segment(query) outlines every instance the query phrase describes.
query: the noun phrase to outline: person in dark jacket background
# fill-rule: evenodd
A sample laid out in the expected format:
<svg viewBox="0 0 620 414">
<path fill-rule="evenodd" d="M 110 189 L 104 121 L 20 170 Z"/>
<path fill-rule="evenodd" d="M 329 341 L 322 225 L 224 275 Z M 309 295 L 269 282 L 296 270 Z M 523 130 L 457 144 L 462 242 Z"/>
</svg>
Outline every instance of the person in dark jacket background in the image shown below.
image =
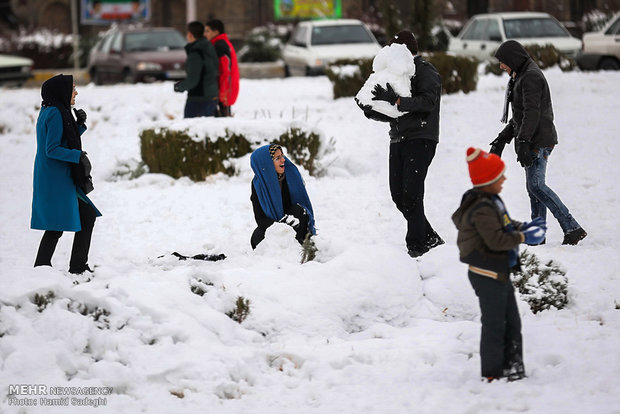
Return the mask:
<svg viewBox="0 0 620 414">
<path fill-rule="evenodd" d="M 236 101 L 239 91 L 239 78 L 240 78 L 236 53 L 234 48 L 225 32 L 224 24 L 221 20 L 213 19 L 206 23 L 204 35 L 214 46 L 219 62 L 219 99 L 217 116 L 226 117 L 232 116 L 231 107 Z"/>
<path fill-rule="evenodd" d="M 251 166 L 255 174 L 251 186 L 251 200 L 257 227 L 252 234 L 250 242 L 253 249 L 264 239 L 266 229 L 276 222 L 284 223 L 290 225 L 296 232 L 296 239 L 301 245 L 312 236 L 316 234 L 313 209 L 302 179 L 297 167 L 283 155 L 281 146 L 274 144 L 263 146 L 255 150 L 251 156 Z"/>
<path fill-rule="evenodd" d="M 42 103 L 36 126 L 37 140 L 37 149 L 34 163 L 31 229 L 46 230 L 42 237 L 34 266 L 51 266 L 51 260 L 63 231 L 75 232 L 69 267 L 69 273 L 80 274 L 86 271 L 92 272 L 88 264 L 88 257 L 95 220 L 101 214 L 84 192 L 92 190 L 92 183 L 90 179 L 90 163 L 82 148 L 81 135 L 86 129 L 85 123 L 87 116 L 84 110 L 75 110 L 77 123 L 71 113 L 71 105 L 74 105 L 77 92 L 71 75 L 57 75 L 43 83 L 41 90 Z"/>
<path fill-rule="evenodd" d="M 405 44 L 414 57 L 415 67 L 415 74 L 411 79 L 411 97 L 399 97 L 388 83 L 384 89 L 381 85 L 376 85 L 373 91 L 373 100 L 381 100 L 397 106 L 398 110 L 407 113 L 396 119 L 381 116 L 365 110 L 366 117 L 390 122 L 389 182 L 392 199 L 398 209 L 407 220 L 407 233 L 405 239 L 409 255 L 413 257 L 418 257 L 444 242 L 425 217 L 424 206 L 425 179 L 429 167 L 434 157 L 439 138 L 439 120 L 441 93 L 441 78 L 435 67 L 418 55 L 418 46 L 414 35 L 408 31 L 400 31 L 389 43 Z"/>
<path fill-rule="evenodd" d="M 544 239 L 546 230 L 545 220 L 539 217 L 529 223 L 521 223 L 511 219 L 499 194 L 505 179 L 505 163 L 497 156 L 472 147 L 467 150 L 468 168 L 473 187 L 464 194 L 460 205 L 451 218 L 458 230 L 457 243 L 461 261 L 469 265 L 468 274 L 469 280 L 479 299 L 482 326 L 480 346 L 481 374 L 488 382 L 504 377 L 510 380 L 518 380 L 525 376 L 522 351 L 521 323 L 513 288 L 509 274 L 520 269 L 518 246 L 521 243 L 535 244 Z"/>
<path fill-rule="evenodd" d="M 526 175 L 526 186 L 531 206 L 531 218 L 542 217 L 545 221 L 548 208 L 558 221 L 564 233 L 563 244 L 575 245 L 588 234 L 573 217 L 554 191 L 548 187 L 545 181 L 547 163 L 554 146 L 558 144 L 557 133 L 553 122 L 554 117 L 549 86 L 540 68 L 530 57 L 521 44 L 511 39 L 501 44 L 495 54 L 500 63 L 500 68 L 510 75 L 502 121 L 508 124 L 491 144 L 491 152 L 501 156 L 504 147 L 515 137 L 515 148 L 517 159 L 524 168 Z M 512 119 L 508 120 L 508 106 L 512 105 Z"/>
<path fill-rule="evenodd" d="M 184 114 L 185 118 L 212 116 L 216 114 L 218 102 L 218 61 L 214 47 L 204 36 L 204 25 L 197 21 L 192 21 L 187 26 L 187 36 L 188 43 L 185 47 L 187 58 L 185 67 L 186 77 L 183 81 L 175 83 L 174 88 L 176 92 L 188 91 Z"/>
</svg>

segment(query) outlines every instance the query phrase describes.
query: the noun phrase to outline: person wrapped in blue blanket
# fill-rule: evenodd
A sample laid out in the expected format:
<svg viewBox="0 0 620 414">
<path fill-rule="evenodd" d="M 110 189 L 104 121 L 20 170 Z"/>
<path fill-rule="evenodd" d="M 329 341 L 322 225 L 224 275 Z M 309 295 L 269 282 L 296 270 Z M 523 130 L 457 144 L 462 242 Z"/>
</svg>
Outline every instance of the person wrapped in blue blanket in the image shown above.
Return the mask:
<svg viewBox="0 0 620 414">
<path fill-rule="evenodd" d="M 276 222 L 284 223 L 290 225 L 296 232 L 296 239 L 302 246 L 305 240 L 316 234 L 313 209 L 301 176 L 296 166 L 283 155 L 281 146 L 274 144 L 262 146 L 254 151 L 251 156 L 251 166 L 255 174 L 251 187 L 251 200 L 257 227 L 252 234 L 250 242 L 253 249 L 265 238 L 266 229 Z"/>
</svg>

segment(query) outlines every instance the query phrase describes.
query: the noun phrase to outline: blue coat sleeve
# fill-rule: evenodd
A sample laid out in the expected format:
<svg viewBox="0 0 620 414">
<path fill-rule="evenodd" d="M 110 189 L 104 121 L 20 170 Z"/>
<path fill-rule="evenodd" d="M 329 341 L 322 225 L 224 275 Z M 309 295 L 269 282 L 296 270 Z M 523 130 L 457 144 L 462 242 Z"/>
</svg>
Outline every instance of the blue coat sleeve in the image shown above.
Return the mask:
<svg viewBox="0 0 620 414">
<path fill-rule="evenodd" d="M 50 117 L 48 118 L 46 127 L 47 131 L 46 135 L 45 152 L 48 157 L 54 159 L 67 162 L 75 163 L 76 165 L 80 161 L 81 151 L 76 149 L 71 149 L 61 146 L 61 142 L 63 130 L 62 117 L 59 111 L 57 109 L 52 112 Z"/>
</svg>

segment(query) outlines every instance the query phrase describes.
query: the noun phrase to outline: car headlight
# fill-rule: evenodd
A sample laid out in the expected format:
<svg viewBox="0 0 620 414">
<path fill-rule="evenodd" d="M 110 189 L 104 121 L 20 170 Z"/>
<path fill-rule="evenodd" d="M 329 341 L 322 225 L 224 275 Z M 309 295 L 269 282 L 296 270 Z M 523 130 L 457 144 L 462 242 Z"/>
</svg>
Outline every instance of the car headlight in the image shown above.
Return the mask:
<svg viewBox="0 0 620 414">
<path fill-rule="evenodd" d="M 24 73 L 28 73 L 30 70 L 30 66 L 22 66 L 21 68 L 21 72 Z"/>
<path fill-rule="evenodd" d="M 146 71 L 161 70 L 162 68 L 161 64 L 156 63 L 152 62 L 139 62 L 136 66 L 137 70 L 142 71 Z"/>
</svg>

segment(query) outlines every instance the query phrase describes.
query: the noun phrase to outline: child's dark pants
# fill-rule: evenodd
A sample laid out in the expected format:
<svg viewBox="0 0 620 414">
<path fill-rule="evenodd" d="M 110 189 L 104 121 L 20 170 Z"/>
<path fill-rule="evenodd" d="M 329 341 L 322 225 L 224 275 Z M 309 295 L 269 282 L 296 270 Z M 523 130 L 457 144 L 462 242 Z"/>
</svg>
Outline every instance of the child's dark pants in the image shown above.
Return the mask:
<svg viewBox="0 0 620 414">
<path fill-rule="evenodd" d="M 470 282 L 479 300 L 482 328 L 480 345 L 481 371 L 482 377 L 492 377 L 497 378 L 505 376 L 511 368 L 523 372 L 521 323 L 514 293 L 514 289 L 510 280 L 504 282 L 488 277 L 469 272 L 468 274 Z"/>
</svg>

